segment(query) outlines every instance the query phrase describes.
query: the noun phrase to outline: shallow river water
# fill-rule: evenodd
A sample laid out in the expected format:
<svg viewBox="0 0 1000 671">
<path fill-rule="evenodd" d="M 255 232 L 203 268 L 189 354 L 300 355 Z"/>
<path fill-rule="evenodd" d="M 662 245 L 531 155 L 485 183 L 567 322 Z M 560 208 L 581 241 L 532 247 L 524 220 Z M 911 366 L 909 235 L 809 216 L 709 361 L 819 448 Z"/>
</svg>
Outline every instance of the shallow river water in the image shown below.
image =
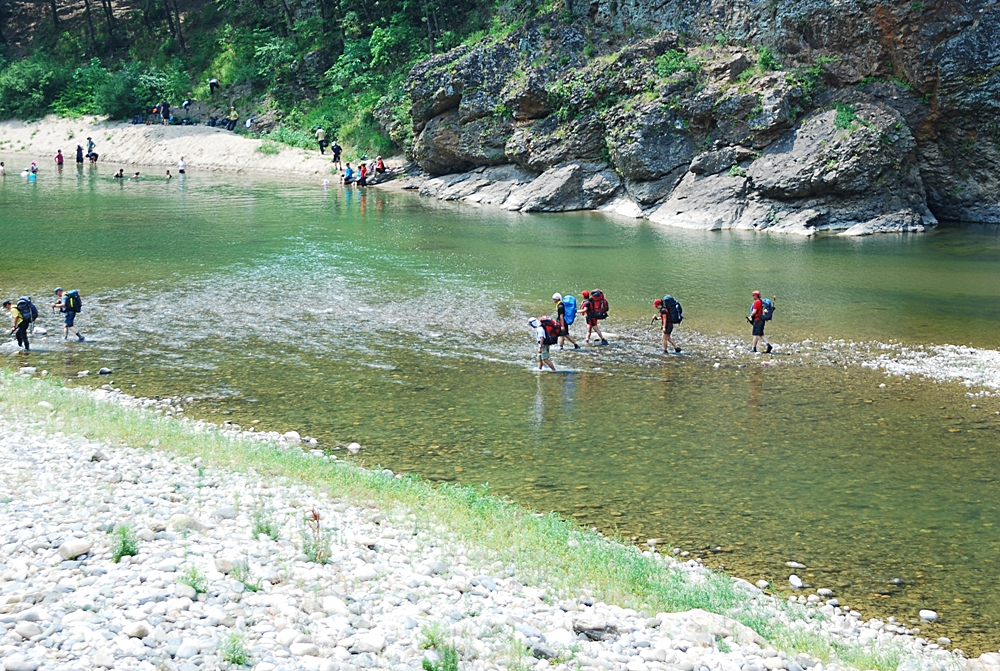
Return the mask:
<svg viewBox="0 0 1000 671">
<path fill-rule="evenodd" d="M 941 622 L 921 628 L 931 638 L 946 634 L 969 653 L 1000 646 L 1000 469 L 996 455 L 1000 405 L 995 397 L 970 398 L 962 385 L 893 377 L 856 365 L 874 343 L 952 343 L 992 349 L 1000 345 L 1000 236 L 995 228 L 953 227 L 925 235 L 840 239 L 674 231 L 594 214 L 520 215 L 372 190 L 362 194 L 323 187 L 309 177 L 292 182 L 238 175 L 201 175 L 123 183 L 111 179 L 112 166 L 68 168 L 29 180 L 13 175 L 0 182 L 1 285 L 8 298 L 27 293 L 45 305 L 55 285 L 81 289 L 85 308 L 78 321 L 89 342 L 63 343 L 57 316 L 42 309 L 49 338 L 37 339 L 28 358 L 0 345 L 8 366 L 30 363 L 66 377 L 108 365 L 114 385 L 136 396 L 195 396 L 187 415 L 315 436 L 326 449 L 356 440 L 364 446 L 360 461 L 438 480 L 480 484 L 539 510 L 552 510 L 631 541 L 656 538 L 748 579 L 766 578 L 786 592 L 789 560 L 807 565 L 798 575 L 866 614 L 914 620 L 920 607 L 939 611 Z M 528 316 L 550 312 L 552 292 L 575 293 L 599 285 L 611 300 L 610 347 L 553 353 L 560 374 L 534 374 Z M 777 298 L 776 318 L 769 328 L 780 355 L 753 357 L 736 351 L 753 287 Z M 677 332 L 684 355 L 663 357 L 649 323 L 651 299 L 669 291 L 683 302 L 686 319 Z"/>
</svg>

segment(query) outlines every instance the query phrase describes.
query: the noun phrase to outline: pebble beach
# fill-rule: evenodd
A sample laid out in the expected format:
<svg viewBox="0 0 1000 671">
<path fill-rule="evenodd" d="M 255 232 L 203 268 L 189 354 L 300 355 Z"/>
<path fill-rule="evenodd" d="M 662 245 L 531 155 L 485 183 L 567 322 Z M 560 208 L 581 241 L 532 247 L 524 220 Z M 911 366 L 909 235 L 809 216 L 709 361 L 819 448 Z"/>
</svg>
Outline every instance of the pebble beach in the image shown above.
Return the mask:
<svg viewBox="0 0 1000 671">
<path fill-rule="evenodd" d="M 762 636 L 731 617 L 698 609 L 679 612 L 641 612 L 598 600 L 585 589 L 576 594 L 519 580 L 518 570 L 454 535 L 446 523 L 422 517 L 420 510 L 381 510 L 373 501 L 341 499 L 335 493 L 281 478 L 204 466 L 200 457 L 179 456 L 157 446 L 119 447 L 49 430 L 43 422 L 7 414 L 0 437 L 0 663 L 6 671 L 49 669 L 207 669 L 252 668 L 258 671 L 354 669 L 577 669 L 613 671 L 825 671 L 852 666 L 841 659 L 823 660 Z M 824 591 L 803 586 L 789 602 L 737 578 L 731 579 L 744 605 L 799 637 L 898 659 L 900 668 L 1000 668 L 1000 655 L 986 654 L 973 661 L 899 622 L 865 618 Z M 714 576 L 700 563 L 653 550 L 643 552 L 679 580 L 696 587 Z M 324 461 L 337 459 L 298 441 L 298 435 L 261 434 L 256 439 Z M 101 402 L 144 406 L 143 401 L 103 390 Z M 177 419 L 200 431 L 224 431 L 221 427 Z M 392 480 L 401 477 L 383 470 L 380 477 Z M 614 542 L 594 535 L 593 542 Z"/>
</svg>

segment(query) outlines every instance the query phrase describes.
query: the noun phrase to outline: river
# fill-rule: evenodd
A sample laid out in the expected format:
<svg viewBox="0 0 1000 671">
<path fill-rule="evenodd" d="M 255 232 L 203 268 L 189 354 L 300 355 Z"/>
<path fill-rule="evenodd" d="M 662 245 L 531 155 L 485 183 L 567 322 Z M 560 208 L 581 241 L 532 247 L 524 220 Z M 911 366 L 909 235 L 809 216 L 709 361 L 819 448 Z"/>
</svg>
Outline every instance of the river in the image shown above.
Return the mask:
<svg viewBox="0 0 1000 671">
<path fill-rule="evenodd" d="M 43 324 L 50 332 L 26 358 L 7 343 L 0 351 L 10 367 L 30 363 L 76 381 L 76 371 L 111 367 L 113 385 L 138 396 L 194 396 L 186 415 L 314 436 L 327 450 L 360 441 L 360 461 L 437 480 L 481 484 L 538 510 L 553 510 L 626 540 L 656 539 L 751 580 L 768 579 L 786 593 L 791 572 L 865 613 L 915 622 L 920 607 L 939 611 L 940 623 L 919 625 L 928 639 L 946 635 L 970 654 L 996 648 L 1000 639 L 1000 497 L 996 453 L 1000 405 L 994 396 L 970 398 L 967 386 L 891 375 L 858 364 L 894 347 L 949 343 L 987 349 L 998 347 L 1000 234 L 991 227 L 946 227 L 930 234 L 846 239 L 678 231 L 595 214 L 527 215 L 421 199 L 416 195 L 322 187 L 317 180 L 202 174 L 121 182 L 104 165 L 26 179 L 10 174 L 0 183 L 0 230 L 4 244 L 0 283 L 10 298 L 26 293 L 45 306 L 55 285 L 82 290 L 84 343 L 62 342 L 58 317 L 43 307 Z M 611 303 L 609 346 L 552 353 L 560 374 L 536 374 L 527 317 L 552 312 L 551 295 L 601 286 Z M 773 357 L 746 355 L 746 314 L 754 287 L 777 299 L 777 312 L 767 331 L 779 348 Z M 668 292 L 682 300 L 686 318 L 676 332 L 684 354 L 660 355 L 650 301 Z M 91 376 L 78 383 L 98 385 L 110 380 Z"/>
</svg>

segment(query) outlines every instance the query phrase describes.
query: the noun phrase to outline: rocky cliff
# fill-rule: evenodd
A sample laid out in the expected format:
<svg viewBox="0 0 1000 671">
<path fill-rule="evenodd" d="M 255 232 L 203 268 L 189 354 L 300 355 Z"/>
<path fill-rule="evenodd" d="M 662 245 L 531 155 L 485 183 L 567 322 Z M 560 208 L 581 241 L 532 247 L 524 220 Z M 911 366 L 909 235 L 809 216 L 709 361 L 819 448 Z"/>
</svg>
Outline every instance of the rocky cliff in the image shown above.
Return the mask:
<svg viewBox="0 0 1000 671">
<path fill-rule="evenodd" d="M 423 174 L 416 184 L 425 195 L 484 203 L 524 212 L 604 208 L 666 225 L 705 229 L 736 228 L 811 234 L 825 230 L 857 234 L 884 231 L 920 231 L 942 219 L 1000 223 L 1000 98 L 1000 5 L 983 2 L 881 2 L 861 0 L 671 0 L 651 3 L 634 0 L 571 0 L 565 9 L 536 18 L 504 33 L 432 58 L 414 66 L 407 83 L 413 134 L 407 150 Z"/>
</svg>

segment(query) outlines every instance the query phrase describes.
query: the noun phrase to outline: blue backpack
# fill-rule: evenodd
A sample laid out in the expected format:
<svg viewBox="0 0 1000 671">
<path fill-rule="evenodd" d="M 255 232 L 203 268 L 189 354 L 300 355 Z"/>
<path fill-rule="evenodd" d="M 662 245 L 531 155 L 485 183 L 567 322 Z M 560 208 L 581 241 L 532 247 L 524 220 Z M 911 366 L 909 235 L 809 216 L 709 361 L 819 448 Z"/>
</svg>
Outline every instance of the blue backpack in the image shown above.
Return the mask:
<svg viewBox="0 0 1000 671">
<path fill-rule="evenodd" d="M 562 298 L 562 300 L 565 310 L 564 316 L 566 325 L 570 325 L 574 323 L 577 312 L 577 303 L 575 297 L 571 295 L 567 295 Z"/>
<path fill-rule="evenodd" d="M 762 298 L 762 318 L 764 321 L 768 321 L 772 319 L 773 313 L 775 308 L 772 299 Z"/>
<path fill-rule="evenodd" d="M 665 311 L 668 317 L 669 317 L 670 323 L 679 324 L 683 321 L 683 312 L 680 302 L 670 295 L 665 295 L 662 300 L 662 304 L 661 313 Z"/>
</svg>

